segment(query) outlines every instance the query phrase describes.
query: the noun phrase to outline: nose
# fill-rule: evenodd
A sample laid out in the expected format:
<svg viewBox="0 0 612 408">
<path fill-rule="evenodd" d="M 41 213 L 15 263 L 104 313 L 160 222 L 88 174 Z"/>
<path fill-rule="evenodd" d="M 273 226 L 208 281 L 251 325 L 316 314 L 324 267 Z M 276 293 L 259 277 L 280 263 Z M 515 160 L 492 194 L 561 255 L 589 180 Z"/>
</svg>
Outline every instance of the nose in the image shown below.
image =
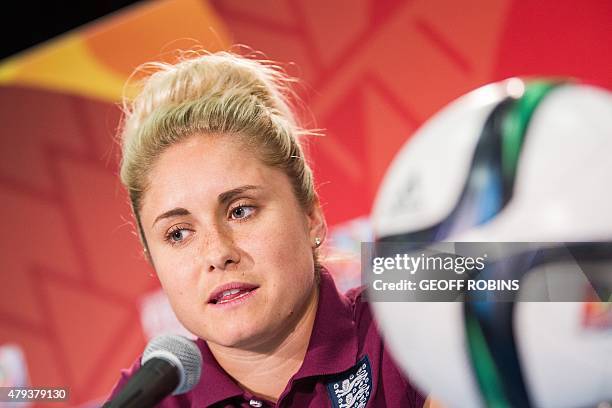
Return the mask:
<svg viewBox="0 0 612 408">
<path fill-rule="evenodd" d="M 240 261 L 240 254 L 234 240 L 231 230 L 222 226 L 214 226 L 207 231 L 205 240 L 206 242 L 203 249 L 204 267 L 210 272 L 217 270 L 223 271 L 236 266 Z"/>
</svg>

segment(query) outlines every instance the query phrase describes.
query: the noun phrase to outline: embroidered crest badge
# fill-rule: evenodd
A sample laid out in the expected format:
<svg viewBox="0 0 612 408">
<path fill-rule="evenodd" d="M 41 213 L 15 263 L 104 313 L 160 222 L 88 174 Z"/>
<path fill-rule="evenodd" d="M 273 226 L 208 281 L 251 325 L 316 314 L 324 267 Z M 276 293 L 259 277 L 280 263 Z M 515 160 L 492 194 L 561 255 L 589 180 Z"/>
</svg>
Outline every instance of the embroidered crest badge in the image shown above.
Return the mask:
<svg viewBox="0 0 612 408">
<path fill-rule="evenodd" d="M 372 388 L 372 383 L 371 366 L 367 354 L 352 368 L 337 376 L 330 382 L 326 384 L 333 408 L 362 408 L 366 407 Z"/>
</svg>

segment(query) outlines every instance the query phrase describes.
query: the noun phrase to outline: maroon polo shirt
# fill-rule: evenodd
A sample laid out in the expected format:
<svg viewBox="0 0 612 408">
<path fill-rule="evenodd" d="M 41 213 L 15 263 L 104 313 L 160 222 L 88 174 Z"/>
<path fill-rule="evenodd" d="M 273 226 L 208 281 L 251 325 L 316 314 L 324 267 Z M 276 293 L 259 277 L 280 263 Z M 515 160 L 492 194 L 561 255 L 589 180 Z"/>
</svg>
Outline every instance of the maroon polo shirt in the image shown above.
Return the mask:
<svg viewBox="0 0 612 408">
<path fill-rule="evenodd" d="M 344 295 L 339 293 L 329 272 L 323 270 L 321 274 L 319 303 L 310 341 L 302 366 L 289 381 L 276 404 L 259 398 L 240 388 L 237 384 L 219 365 L 205 342 L 199 338 L 196 342 L 202 353 L 203 363 L 201 380 L 193 390 L 183 395 L 167 397 L 158 406 L 163 408 L 194 407 L 335 407 L 407 407 L 422 408 L 425 399 L 399 371 L 385 347 L 374 321 L 370 307 L 364 298 L 363 288 L 352 289 Z M 113 390 L 111 397 L 121 389 L 135 370 L 140 367 L 140 358 L 130 370 L 122 370 L 121 378 Z"/>
</svg>

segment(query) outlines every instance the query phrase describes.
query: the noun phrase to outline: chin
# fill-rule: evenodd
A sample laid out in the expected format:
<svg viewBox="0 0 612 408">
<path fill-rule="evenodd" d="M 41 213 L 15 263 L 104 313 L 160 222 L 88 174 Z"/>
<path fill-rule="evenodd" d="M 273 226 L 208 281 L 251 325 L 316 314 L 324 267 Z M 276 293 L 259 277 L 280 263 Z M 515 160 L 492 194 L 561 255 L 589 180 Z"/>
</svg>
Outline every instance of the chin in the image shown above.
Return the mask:
<svg viewBox="0 0 612 408">
<path fill-rule="evenodd" d="M 245 327 L 244 325 L 234 324 L 230 324 L 230 325 L 222 327 L 217 326 L 214 331 L 207 336 L 202 338 L 224 347 L 244 348 L 257 342 L 257 339 L 263 335 L 263 333 L 255 327 L 248 325 L 250 327 Z"/>
</svg>

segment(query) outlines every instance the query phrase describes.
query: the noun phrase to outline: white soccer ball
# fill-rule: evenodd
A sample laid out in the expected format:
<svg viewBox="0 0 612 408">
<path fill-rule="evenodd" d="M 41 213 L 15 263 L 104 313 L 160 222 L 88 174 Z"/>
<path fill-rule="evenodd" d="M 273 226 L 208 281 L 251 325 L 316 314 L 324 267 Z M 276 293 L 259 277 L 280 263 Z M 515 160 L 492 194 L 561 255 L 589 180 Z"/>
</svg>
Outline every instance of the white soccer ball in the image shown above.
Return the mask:
<svg viewBox="0 0 612 408">
<path fill-rule="evenodd" d="M 373 226 L 377 239 L 393 236 L 410 241 L 535 242 L 612 242 L 612 93 L 596 87 L 572 83 L 555 84 L 514 78 L 478 89 L 454 101 L 424 124 L 408 141 L 394 159 L 380 187 L 372 214 Z M 475 358 L 468 345 L 464 304 L 457 302 L 373 302 L 373 308 L 388 346 L 397 362 L 420 389 L 450 407 L 513 406 L 512 388 L 522 383 L 530 407 L 586 407 L 612 400 L 612 303 L 589 303 L 585 300 L 575 302 L 517 302 L 514 307 L 512 329 L 521 370 L 518 374 L 509 371 L 509 365 L 495 363 L 492 371 L 507 379 L 496 384 L 475 368 Z M 564 268 L 550 265 L 528 273 L 552 285 Z M 599 261 L 598 266 L 612 274 L 612 257 Z M 501 153 L 498 140 L 490 147 L 490 138 L 503 139 Z"/>
</svg>

